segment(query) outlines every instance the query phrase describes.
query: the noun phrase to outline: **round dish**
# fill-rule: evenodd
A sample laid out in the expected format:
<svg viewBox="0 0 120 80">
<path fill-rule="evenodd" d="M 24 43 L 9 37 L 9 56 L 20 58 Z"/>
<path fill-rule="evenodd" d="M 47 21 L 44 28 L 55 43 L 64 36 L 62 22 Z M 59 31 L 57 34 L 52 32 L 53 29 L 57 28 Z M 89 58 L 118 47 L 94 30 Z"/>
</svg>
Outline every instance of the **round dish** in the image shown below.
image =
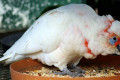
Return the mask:
<svg viewBox="0 0 120 80">
<path fill-rule="evenodd" d="M 33 76 L 22 73 L 22 72 L 34 70 L 39 69 L 41 69 L 44 65 L 36 60 L 33 60 L 29 58 L 30 59 L 26 59 L 18 61 L 15 62 L 10 65 L 11 79 L 14 80 L 120 80 L 120 75 L 105 77 L 90 77 L 86 78 L 84 77 L 68 78 L 52 77 L 47 77 L 37 76 Z M 110 66 L 114 66 L 116 68 L 120 69 L 120 56 L 113 55 L 110 55 L 106 56 L 98 56 L 97 58 L 93 59 L 85 59 L 83 58 L 80 63 L 80 64 L 84 64 L 82 63 L 86 64 L 88 63 L 97 65 L 104 64 Z"/>
</svg>

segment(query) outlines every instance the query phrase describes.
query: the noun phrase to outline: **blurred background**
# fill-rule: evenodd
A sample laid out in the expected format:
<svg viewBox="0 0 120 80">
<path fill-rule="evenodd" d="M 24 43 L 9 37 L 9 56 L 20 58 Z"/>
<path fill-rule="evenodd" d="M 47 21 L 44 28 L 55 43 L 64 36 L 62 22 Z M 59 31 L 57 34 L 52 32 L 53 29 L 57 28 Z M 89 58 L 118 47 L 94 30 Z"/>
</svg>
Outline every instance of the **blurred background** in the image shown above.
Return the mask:
<svg viewBox="0 0 120 80">
<path fill-rule="evenodd" d="M 99 15 L 106 15 L 111 14 L 116 20 L 120 20 L 120 9 L 119 11 L 120 5 L 120 0 L 0 0 L 0 58 L 4 52 L 20 37 L 21 37 L 24 32 L 28 27 L 29 29 L 30 25 L 34 23 L 34 21 L 40 17 L 40 15 L 47 11 L 58 7 L 64 5 L 72 3 L 78 3 L 76 4 L 82 3 L 87 4 L 93 8 Z M 9 67 L 9 66 L 4 67 L 0 62 L 0 80 L 10 80 Z"/>
</svg>

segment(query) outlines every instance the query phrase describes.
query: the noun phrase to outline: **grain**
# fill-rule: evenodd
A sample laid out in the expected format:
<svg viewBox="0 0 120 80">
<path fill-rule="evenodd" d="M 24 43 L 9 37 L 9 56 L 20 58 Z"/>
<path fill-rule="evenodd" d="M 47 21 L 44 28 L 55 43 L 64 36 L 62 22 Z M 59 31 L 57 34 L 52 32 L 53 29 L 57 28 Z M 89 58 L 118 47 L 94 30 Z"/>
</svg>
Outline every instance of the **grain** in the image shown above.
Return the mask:
<svg viewBox="0 0 120 80">
<path fill-rule="evenodd" d="M 106 77 L 120 75 L 120 70 L 116 69 L 113 67 L 106 67 L 102 66 L 104 67 L 92 66 L 87 66 L 85 67 L 81 66 L 82 69 L 86 71 L 84 75 L 82 76 L 85 77 Z M 54 67 L 42 67 L 41 70 L 27 71 L 23 73 L 25 74 L 37 76 L 52 77 L 72 77 L 68 75 L 66 75 L 62 76 L 64 75 L 57 75 L 52 72 L 52 70 L 56 71 L 60 71 L 56 68 Z"/>
</svg>

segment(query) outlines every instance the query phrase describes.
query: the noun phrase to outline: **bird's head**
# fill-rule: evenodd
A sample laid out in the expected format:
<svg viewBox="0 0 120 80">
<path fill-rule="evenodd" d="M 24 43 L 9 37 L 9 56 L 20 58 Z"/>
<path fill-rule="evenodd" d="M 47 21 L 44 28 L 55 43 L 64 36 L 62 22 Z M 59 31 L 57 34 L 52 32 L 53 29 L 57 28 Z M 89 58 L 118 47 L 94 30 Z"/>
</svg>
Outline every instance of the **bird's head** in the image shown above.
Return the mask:
<svg viewBox="0 0 120 80">
<path fill-rule="evenodd" d="M 104 49 L 104 52 L 100 54 L 106 55 L 107 54 L 116 54 L 120 55 L 120 22 L 118 21 L 111 21 L 113 22 L 109 22 L 111 23 L 104 31 L 105 35 L 106 34 L 105 38 L 105 42 L 103 41 L 105 43 L 104 47 L 105 45 Z"/>
<path fill-rule="evenodd" d="M 120 55 L 120 22 L 119 21 L 115 21 L 113 22 L 112 23 L 110 29 L 107 31 L 109 31 L 108 40 L 109 45 L 112 46 L 113 49 L 115 49 L 115 53 L 119 55 Z"/>
</svg>

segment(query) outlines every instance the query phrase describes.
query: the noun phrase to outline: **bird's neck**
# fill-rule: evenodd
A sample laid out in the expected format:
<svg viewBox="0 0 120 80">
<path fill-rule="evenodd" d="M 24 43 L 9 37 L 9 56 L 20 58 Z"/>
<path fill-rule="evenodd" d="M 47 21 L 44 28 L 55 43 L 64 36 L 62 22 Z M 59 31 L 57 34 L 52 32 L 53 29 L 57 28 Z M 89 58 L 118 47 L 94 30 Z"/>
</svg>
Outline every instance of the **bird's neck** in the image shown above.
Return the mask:
<svg viewBox="0 0 120 80">
<path fill-rule="evenodd" d="M 97 55 L 102 54 L 98 52 L 96 55 L 93 51 L 92 53 L 91 49 L 88 47 L 89 43 L 89 42 L 86 38 L 84 43 L 87 51 L 87 52 L 84 56 L 84 57 L 89 58 L 95 58 Z M 103 28 L 103 32 L 108 33 L 109 35 L 109 31 L 108 31 L 110 28 L 112 24 L 113 21 L 114 23 L 114 20 L 110 20 L 108 19 L 109 24 L 108 25 L 104 30 Z M 101 52 L 101 51 L 100 50 L 100 52 Z"/>
</svg>

